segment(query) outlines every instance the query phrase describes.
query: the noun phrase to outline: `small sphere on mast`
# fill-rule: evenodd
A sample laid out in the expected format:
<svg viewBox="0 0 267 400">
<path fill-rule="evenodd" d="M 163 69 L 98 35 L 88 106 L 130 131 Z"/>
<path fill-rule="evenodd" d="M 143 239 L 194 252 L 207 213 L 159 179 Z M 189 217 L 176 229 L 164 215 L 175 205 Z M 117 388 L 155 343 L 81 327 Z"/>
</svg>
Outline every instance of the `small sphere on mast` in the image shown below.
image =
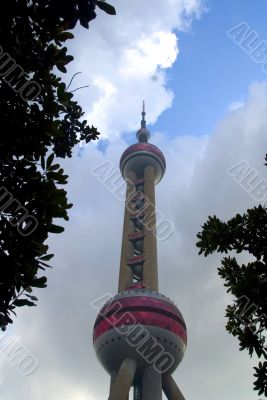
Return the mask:
<svg viewBox="0 0 267 400">
<path fill-rule="evenodd" d="M 142 117 L 141 124 L 141 128 L 137 131 L 136 136 L 139 142 L 143 143 L 144 142 L 148 142 L 148 141 L 150 137 L 150 133 L 146 126 L 146 122 L 145 117 L 146 114 L 145 109 L 145 102 L 143 101 Z"/>
</svg>

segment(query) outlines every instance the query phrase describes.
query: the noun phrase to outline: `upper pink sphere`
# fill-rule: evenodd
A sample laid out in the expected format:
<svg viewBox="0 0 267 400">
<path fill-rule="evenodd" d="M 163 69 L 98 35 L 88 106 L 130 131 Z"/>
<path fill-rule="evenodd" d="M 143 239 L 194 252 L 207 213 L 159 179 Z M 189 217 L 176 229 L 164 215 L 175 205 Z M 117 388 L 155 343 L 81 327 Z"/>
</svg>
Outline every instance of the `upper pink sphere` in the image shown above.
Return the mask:
<svg viewBox="0 0 267 400">
<path fill-rule="evenodd" d="M 158 183 L 162 178 L 165 172 L 166 166 L 166 162 L 163 154 L 158 147 L 150 143 L 144 142 L 140 142 L 132 145 L 127 148 L 121 156 L 120 165 L 121 172 L 124 179 L 127 179 L 131 171 L 135 173 L 140 178 L 143 174 L 145 167 L 149 166 L 153 166 L 155 171 L 155 183 Z"/>
</svg>

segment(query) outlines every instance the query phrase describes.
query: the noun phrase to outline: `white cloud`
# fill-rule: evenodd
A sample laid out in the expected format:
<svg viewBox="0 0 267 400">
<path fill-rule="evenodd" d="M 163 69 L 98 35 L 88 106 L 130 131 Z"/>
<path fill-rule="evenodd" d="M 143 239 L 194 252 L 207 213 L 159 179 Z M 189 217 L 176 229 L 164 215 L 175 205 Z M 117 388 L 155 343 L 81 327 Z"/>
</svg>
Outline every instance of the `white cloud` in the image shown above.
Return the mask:
<svg viewBox="0 0 267 400">
<path fill-rule="evenodd" d="M 156 32 L 148 38 L 144 36 L 138 41 L 134 47 L 126 50 L 125 57 L 121 70 L 122 73 L 126 75 L 133 75 L 141 78 L 146 77 L 151 77 L 157 70 L 157 68 L 170 68 L 175 61 L 178 54 L 177 39 L 176 34 L 169 32 Z"/>
<path fill-rule="evenodd" d="M 229 104 L 228 109 L 230 111 L 234 111 L 241 108 L 245 105 L 245 102 L 243 101 L 233 101 Z"/>
<path fill-rule="evenodd" d="M 89 83 L 89 88 L 76 92 L 77 97 L 86 112 L 87 119 L 101 130 L 103 137 L 108 137 L 110 141 L 117 140 L 121 133 L 133 130 L 138 125 L 142 100 L 147 99 L 149 103 L 148 122 L 154 122 L 165 109 L 171 106 L 173 95 L 166 82 L 166 69 L 172 66 L 178 56 L 177 30 L 189 28 L 191 20 L 200 15 L 203 7 L 200 0 L 154 0 L 153 4 L 139 0 L 126 2 L 122 0 L 118 0 L 115 5 L 117 10 L 117 16 L 113 17 L 105 15 L 100 11 L 96 20 L 92 22 L 89 32 L 83 29 L 77 29 L 77 36 L 70 48 L 71 53 L 75 55 L 75 61 L 70 65 L 69 76 L 78 71 L 83 73 L 74 80 L 73 87 L 78 87 Z"/>
</svg>

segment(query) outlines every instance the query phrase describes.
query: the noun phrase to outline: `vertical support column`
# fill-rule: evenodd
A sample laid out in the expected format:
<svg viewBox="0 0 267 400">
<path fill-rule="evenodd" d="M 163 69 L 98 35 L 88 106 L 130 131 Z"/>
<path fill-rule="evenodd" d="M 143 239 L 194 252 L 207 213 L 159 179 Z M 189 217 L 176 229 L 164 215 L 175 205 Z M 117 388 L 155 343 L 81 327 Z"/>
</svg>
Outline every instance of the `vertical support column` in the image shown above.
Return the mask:
<svg viewBox="0 0 267 400">
<path fill-rule="evenodd" d="M 149 289 L 158 291 L 158 275 L 157 254 L 157 250 L 156 225 L 155 202 L 155 178 L 154 169 L 151 165 L 145 168 L 144 175 L 144 190 L 145 200 L 147 203 L 145 206 L 144 229 L 145 233 L 144 242 L 144 254 L 145 260 L 143 270 L 143 279 L 145 286 Z"/>
<path fill-rule="evenodd" d="M 133 400 L 142 400 L 142 387 L 141 382 L 137 382 L 139 383 L 136 383 L 134 387 Z"/>
<path fill-rule="evenodd" d="M 131 198 L 132 194 L 135 190 L 135 186 L 134 184 L 136 176 L 133 172 L 129 174 L 129 178 L 127 182 L 126 198 L 125 203 L 124 221 L 123 230 L 122 242 L 121 257 L 120 266 L 119 279 L 118 292 L 123 291 L 127 286 L 131 285 L 133 280 L 133 276 L 131 268 L 127 264 L 127 259 L 133 257 L 133 247 L 128 237 L 129 233 L 133 232 L 134 228 L 133 223 L 130 219 L 131 213 L 130 207 L 130 203 L 129 199 Z"/>
<path fill-rule="evenodd" d="M 164 392 L 168 400 L 185 400 L 185 399 L 171 375 L 167 375 L 163 377 L 163 381 L 162 383 Z"/>
<path fill-rule="evenodd" d="M 132 383 L 133 382 L 136 370 L 136 363 L 134 360 L 130 359 L 125 359 L 122 363 L 115 380 L 112 386 L 108 400 L 127 400 Z"/>
<path fill-rule="evenodd" d="M 112 371 L 110 381 L 110 392 L 111 392 L 113 384 L 114 384 L 117 374 L 117 371 Z"/>
<path fill-rule="evenodd" d="M 144 370 L 142 380 L 142 400 L 162 400 L 162 376 L 152 367 L 154 366 L 149 366 Z"/>
</svg>

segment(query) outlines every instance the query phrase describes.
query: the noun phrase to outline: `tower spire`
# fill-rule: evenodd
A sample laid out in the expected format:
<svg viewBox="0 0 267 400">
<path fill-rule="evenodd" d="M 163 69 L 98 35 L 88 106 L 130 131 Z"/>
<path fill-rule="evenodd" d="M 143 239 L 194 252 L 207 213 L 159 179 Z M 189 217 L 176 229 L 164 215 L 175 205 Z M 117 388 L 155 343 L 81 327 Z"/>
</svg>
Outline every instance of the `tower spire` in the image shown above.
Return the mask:
<svg viewBox="0 0 267 400">
<path fill-rule="evenodd" d="M 145 118 L 146 114 L 145 107 L 145 101 L 143 101 L 142 110 L 142 114 L 141 112 L 142 118 L 141 123 L 141 127 L 138 131 L 136 135 L 139 142 L 148 142 L 148 141 L 150 137 L 150 133 L 146 126 L 146 122 Z"/>
<path fill-rule="evenodd" d="M 145 108 L 145 101 L 143 100 L 142 116 L 141 124 L 141 128 L 146 128 L 146 124 L 145 115 L 146 115 Z"/>
</svg>

